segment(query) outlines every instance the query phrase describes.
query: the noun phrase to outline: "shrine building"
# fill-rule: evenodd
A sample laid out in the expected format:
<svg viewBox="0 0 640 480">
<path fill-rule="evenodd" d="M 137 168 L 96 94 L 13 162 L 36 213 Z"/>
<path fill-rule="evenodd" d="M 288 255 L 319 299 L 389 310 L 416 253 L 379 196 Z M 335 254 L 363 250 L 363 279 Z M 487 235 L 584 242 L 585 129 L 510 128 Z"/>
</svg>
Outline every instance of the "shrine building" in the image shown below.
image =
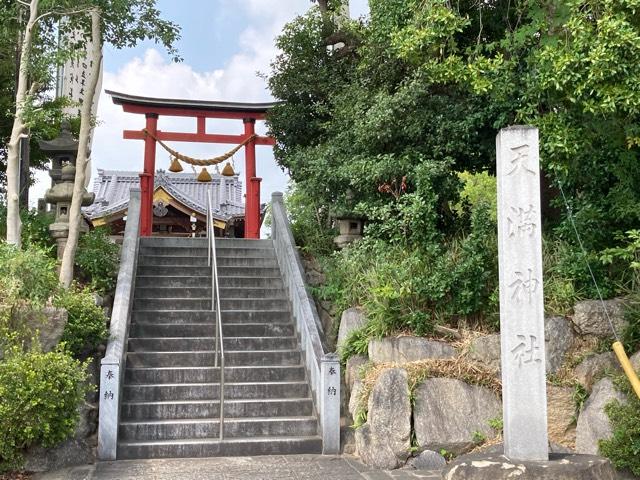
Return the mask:
<svg viewBox="0 0 640 480">
<path fill-rule="evenodd" d="M 152 235 L 171 236 L 204 236 L 206 231 L 207 195 L 211 190 L 213 202 L 213 216 L 217 235 L 228 237 L 244 237 L 245 211 L 241 182 L 238 175 L 228 176 L 222 175 L 216 171 L 212 173 L 210 182 L 199 182 L 195 173 L 173 173 L 159 170 L 155 172 L 152 209 L 153 219 Z M 129 202 L 130 188 L 140 186 L 140 172 L 103 170 L 99 169 L 94 184 L 95 201 L 91 206 L 83 208 L 83 216 L 92 227 L 108 226 L 113 236 L 123 236 Z M 264 208 L 260 208 L 262 220 Z"/>
</svg>

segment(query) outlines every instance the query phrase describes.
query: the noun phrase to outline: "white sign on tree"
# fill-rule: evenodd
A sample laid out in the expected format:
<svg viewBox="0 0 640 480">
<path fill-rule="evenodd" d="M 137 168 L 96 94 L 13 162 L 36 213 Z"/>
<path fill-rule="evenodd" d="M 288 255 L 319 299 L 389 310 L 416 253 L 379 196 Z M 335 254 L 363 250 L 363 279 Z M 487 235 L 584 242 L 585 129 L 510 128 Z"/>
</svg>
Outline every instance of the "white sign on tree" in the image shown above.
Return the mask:
<svg viewBox="0 0 640 480">
<path fill-rule="evenodd" d="M 501 359 L 503 389 L 504 453 L 508 458 L 526 461 L 548 460 L 548 449 L 543 289 L 540 189 L 539 147 L 538 129 L 527 126 L 514 126 L 500 130 L 497 139 L 498 220 L 500 296 Z"/>
<path fill-rule="evenodd" d="M 91 70 L 95 61 L 93 53 L 93 44 L 90 39 L 86 39 L 86 52 L 67 61 L 60 69 L 58 73 L 58 86 L 57 97 L 67 97 L 71 104 L 64 109 L 64 114 L 70 117 L 80 117 L 82 103 L 85 99 L 85 93 L 91 80 Z M 86 99 L 88 101 L 93 100 L 92 107 L 92 117 L 96 118 L 103 75 L 100 68 L 100 74 L 93 99 Z M 88 187 L 91 177 L 92 163 L 89 157 L 85 173 L 85 187 Z M 89 140 L 89 150 L 91 150 L 92 136 Z M 79 34 L 75 34 L 77 41 Z"/>
</svg>

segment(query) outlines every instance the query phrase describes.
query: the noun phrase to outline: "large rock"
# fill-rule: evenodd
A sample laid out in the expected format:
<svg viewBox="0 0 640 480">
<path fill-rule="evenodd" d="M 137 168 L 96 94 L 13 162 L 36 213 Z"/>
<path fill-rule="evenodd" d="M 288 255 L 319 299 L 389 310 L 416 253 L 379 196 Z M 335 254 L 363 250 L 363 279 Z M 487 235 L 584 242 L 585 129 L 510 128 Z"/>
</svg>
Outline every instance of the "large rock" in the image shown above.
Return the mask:
<svg viewBox="0 0 640 480">
<path fill-rule="evenodd" d="M 53 470 L 57 470 L 77 465 L 84 465 L 95 462 L 96 458 L 94 446 L 89 441 L 85 440 L 72 439 L 66 441 L 55 447 L 47 449 L 39 446 L 30 448 L 25 454 L 24 470 L 31 472 L 43 472 Z"/>
<path fill-rule="evenodd" d="M 361 369 L 369 362 L 367 357 L 360 355 L 354 355 L 356 356 L 349 357 L 346 363 L 345 372 L 345 384 L 349 393 L 352 389 L 354 383 L 358 377 L 359 378 Z"/>
<path fill-rule="evenodd" d="M 55 349 L 61 340 L 68 317 L 67 310 L 51 307 L 46 307 L 41 310 L 35 310 L 24 308 L 20 309 L 14 313 L 16 323 L 24 328 L 25 342 L 30 345 L 31 336 L 37 338 L 43 352 L 49 352 Z"/>
<path fill-rule="evenodd" d="M 395 368 L 384 371 L 378 379 L 369 398 L 367 422 L 363 426 L 356 430 L 356 443 L 357 451 L 363 461 L 378 468 L 387 469 L 394 469 L 403 465 L 410 455 L 411 423 L 411 409 L 408 384 L 408 376 L 406 370 Z"/>
<path fill-rule="evenodd" d="M 616 480 L 617 476 L 615 471 L 609 460 L 601 457 L 569 454 L 554 454 L 550 455 L 549 461 L 518 461 L 510 459 L 502 455 L 493 455 L 482 453 L 462 456 L 456 459 L 446 467 L 442 474 L 443 480 L 603 480 Z"/>
<path fill-rule="evenodd" d="M 362 381 L 358 378 L 356 378 L 353 384 L 350 395 L 349 399 L 348 408 L 351 418 L 355 420 L 360 407 L 360 398 L 362 394 L 363 386 Z"/>
<path fill-rule="evenodd" d="M 322 268 L 317 259 L 313 257 L 302 257 L 302 262 L 304 267 L 307 284 L 311 286 L 316 287 L 322 285 L 326 282 L 326 277 L 322 270 Z"/>
<path fill-rule="evenodd" d="M 335 350 L 335 338 L 333 334 L 334 330 L 334 316 L 327 310 L 323 306 L 324 302 L 316 302 L 316 309 L 317 309 L 324 336 L 325 341 L 329 350 Z"/>
<path fill-rule="evenodd" d="M 635 354 L 631 356 L 630 360 L 636 372 L 640 375 L 640 351 L 635 353 Z"/>
<path fill-rule="evenodd" d="M 576 303 L 574 310 L 573 322 L 578 332 L 583 335 L 590 335 L 602 338 L 609 338 L 613 337 L 610 325 L 600 300 L 587 300 Z M 625 301 L 619 298 L 605 301 L 606 310 L 613 325 L 617 332 L 622 332 L 628 323 L 624 318 L 624 307 Z"/>
<path fill-rule="evenodd" d="M 586 358 L 575 368 L 574 373 L 577 380 L 586 390 L 590 392 L 596 380 L 597 380 L 608 371 L 615 371 L 621 369 L 614 353 L 610 352 L 606 352 L 604 353 L 591 355 Z"/>
<path fill-rule="evenodd" d="M 565 356 L 572 347 L 575 339 L 575 334 L 569 321 L 562 317 L 547 317 L 545 320 L 545 335 L 546 371 L 549 373 L 556 373 L 563 365 Z"/>
<path fill-rule="evenodd" d="M 342 346 L 350 333 L 365 326 L 367 322 L 366 314 L 361 308 L 355 307 L 347 309 L 343 312 L 341 317 L 338 335 L 337 346 Z"/>
<path fill-rule="evenodd" d="M 444 342 L 436 341 L 420 337 L 406 336 L 388 337 L 381 339 L 370 340 L 368 347 L 369 359 L 375 363 L 403 363 L 428 359 L 448 359 L 457 357 L 457 350 L 450 345 Z"/>
<path fill-rule="evenodd" d="M 91 436 L 97 431 L 98 423 L 98 410 L 97 406 L 92 405 L 84 401 L 79 407 L 79 420 L 74 433 L 74 438 L 77 440 L 83 440 Z"/>
<path fill-rule="evenodd" d="M 548 373 L 556 373 L 561 367 L 564 361 L 565 356 L 573 345 L 575 338 L 575 334 L 569 321 L 561 317 L 546 317 L 545 323 L 546 369 Z M 500 334 L 494 334 L 476 338 L 471 343 L 469 351 L 469 358 L 474 361 L 481 363 L 493 369 L 500 370 L 501 358 Z"/>
<path fill-rule="evenodd" d="M 438 453 L 430 450 L 426 450 L 411 458 L 407 463 L 406 467 L 410 469 L 427 470 L 438 470 L 444 467 L 447 463 L 445 458 Z"/>
<path fill-rule="evenodd" d="M 576 405 L 573 396 L 574 392 L 573 388 L 548 385 L 547 390 L 548 431 L 550 441 L 569 447 L 573 448 L 575 444 L 576 433 L 575 424 Z"/>
<path fill-rule="evenodd" d="M 504 455 L 504 442 L 499 443 L 486 446 L 481 446 L 476 449 L 477 453 L 482 453 L 488 455 Z M 573 450 L 569 448 L 554 442 L 549 442 L 548 448 L 550 454 L 568 454 L 575 453 Z"/>
<path fill-rule="evenodd" d="M 489 424 L 490 420 L 501 416 L 501 402 L 497 395 L 488 389 L 468 384 L 460 380 L 445 378 L 432 378 L 424 381 L 415 391 L 414 428 L 418 445 L 421 448 L 437 451 L 443 449 L 456 454 L 467 452 L 475 446 L 474 437 L 479 433 L 489 438 L 495 434 Z"/>
<path fill-rule="evenodd" d="M 591 395 L 585 403 L 581 412 L 578 418 L 576 434 L 576 449 L 578 453 L 590 454 L 594 455 L 598 454 L 598 441 L 604 439 L 609 439 L 612 434 L 612 430 L 609 418 L 605 411 L 605 406 L 615 400 L 622 402 L 626 402 L 626 396 L 616 390 L 610 378 L 603 378 L 595 384 Z"/>
<path fill-rule="evenodd" d="M 500 334 L 494 334 L 475 338 L 471 343 L 469 350 L 469 358 L 472 360 L 485 365 L 490 368 L 496 370 L 500 370 L 501 364 L 501 357 Z"/>
</svg>

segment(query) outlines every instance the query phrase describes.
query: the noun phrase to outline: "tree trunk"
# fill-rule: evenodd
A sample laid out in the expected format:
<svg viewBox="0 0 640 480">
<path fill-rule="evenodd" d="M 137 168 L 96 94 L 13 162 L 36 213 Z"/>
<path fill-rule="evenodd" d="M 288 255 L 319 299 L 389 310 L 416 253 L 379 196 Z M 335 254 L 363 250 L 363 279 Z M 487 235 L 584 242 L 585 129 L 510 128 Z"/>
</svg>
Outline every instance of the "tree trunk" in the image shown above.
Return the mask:
<svg viewBox="0 0 640 480">
<path fill-rule="evenodd" d="M 21 247 L 21 225 L 19 209 L 20 167 L 19 163 L 20 153 L 20 137 L 27 132 L 24 118 L 25 108 L 25 103 L 28 99 L 28 71 L 34 30 L 38 15 L 39 0 L 31 0 L 29 19 L 26 26 L 22 44 L 19 66 L 16 93 L 16 105 L 15 116 L 9 142 L 7 146 L 7 167 L 6 171 L 7 183 L 7 243 Z"/>
<path fill-rule="evenodd" d="M 59 279 L 64 288 L 69 288 L 73 279 L 73 269 L 82 220 L 81 215 L 82 200 L 85 189 L 86 166 L 88 161 L 88 154 L 92 125 L 92 108 L 96 90 L 99 79 L 102 62 L 102 44 L 101 21 L 98 9 L 91 11 L 92 29 L 92 40 L 91 45 L 93 49 L 92 57 L 93 61 L 90 73 L 90 81 L 83 98 L 81 113 L 81 120 L 78 151 L 76 161 L 76 168 L 73 195 L 69 213 L 69 233 L 62 260 Z"/>
</svg>

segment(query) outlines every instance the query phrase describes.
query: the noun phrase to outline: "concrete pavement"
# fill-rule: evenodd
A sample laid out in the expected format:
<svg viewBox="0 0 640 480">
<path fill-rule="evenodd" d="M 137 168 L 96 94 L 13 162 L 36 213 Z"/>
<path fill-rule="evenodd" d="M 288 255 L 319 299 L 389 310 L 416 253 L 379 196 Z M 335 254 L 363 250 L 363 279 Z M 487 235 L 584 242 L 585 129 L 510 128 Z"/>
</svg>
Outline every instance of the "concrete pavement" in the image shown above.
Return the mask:
<svg viewBox="0 0 640 480">
<path fill-rule="evenodd" d="M 439 471 L 401 470 L 386 472 L 364 465 L 354 458 L 346 456 L 296 455 L 284 456 L 236 457 L 221 458 L 142 460 L 103 462 L 91 465 L 66 469 L 34 476 L 34 480 L 239 480 L 415 480 L 440 480 Z"/>
</svg>

